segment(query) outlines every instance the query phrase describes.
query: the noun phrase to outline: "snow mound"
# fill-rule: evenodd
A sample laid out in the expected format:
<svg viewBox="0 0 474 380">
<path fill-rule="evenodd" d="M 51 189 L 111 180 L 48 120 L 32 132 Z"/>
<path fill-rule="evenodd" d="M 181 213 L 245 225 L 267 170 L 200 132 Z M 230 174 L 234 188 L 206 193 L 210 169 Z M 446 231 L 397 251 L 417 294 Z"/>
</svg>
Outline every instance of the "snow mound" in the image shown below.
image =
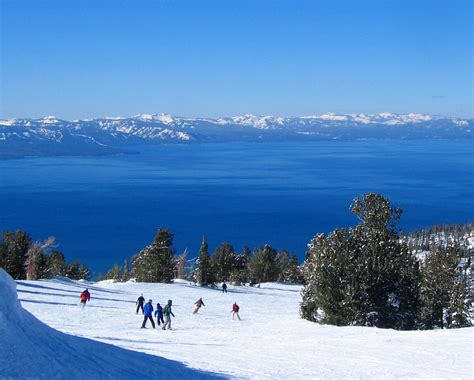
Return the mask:
<svg viewBox="0 0 474 380">
<path fill-rule="evenodd" d="M 22 308 L 17 298 L 16 285 L 13 279 L 0 267 L 0 346 L 0 379 L 61 379 L 65 378 L 74 379 L 117 379 L 170 378 L 193 379 L 213 378 L 218 376 L 209 373 L 191 369 L 178 362 L 121 348 L 107 344 L 83 338 L 67 335 L 51 328 L 37 319 L 31 314 Z M 64 319 L 75 317 L 64 313 Z M 59 307 L 57 313 L 63 313 Z"/>
</svg>

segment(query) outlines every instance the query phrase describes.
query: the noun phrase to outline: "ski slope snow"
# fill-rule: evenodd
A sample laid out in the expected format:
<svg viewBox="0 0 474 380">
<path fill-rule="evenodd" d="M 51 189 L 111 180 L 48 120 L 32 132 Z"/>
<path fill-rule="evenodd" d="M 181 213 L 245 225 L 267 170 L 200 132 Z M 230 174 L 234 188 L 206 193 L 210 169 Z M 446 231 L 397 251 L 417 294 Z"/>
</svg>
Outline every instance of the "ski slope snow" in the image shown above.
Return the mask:
<svg viewBox="0 0 474 380">
<path fill-rule="evenodd" d="M 143 371 L 147 379 L 154 376 L 148 369 L 154 365 L 157 371 L 172 371 L 168 378 L 185 378 L 221 375 L 231 378 L 271 379 L 326 378 L 454 378 L 471 379 L 473 375 L 473 328 L 453 330 L 418 331 L 405 332 L 375 328 L 323 326 L 299 319 L 300 286 L 262 283 L 260 287 L 229 287 L 227 295 L 217 289 L 203 288 L 179 279 L 173 284 L 115 283 L 108 281 L 88 284 L 59 278 L 51 280 L 30 281 L 17 281 L 18 296 L 23 307 L 52 328 L 77 337 L 70 337 L 50 330 L 36 338 L 30 337 L 35 344 L 48 347 L 50 356 L 57 358 L 70 347 L 76 347 L 76 340 L 87 347 L 88 354 L 80 353 L 77 362 L 86 361 L 89 373 L 93 372 L 94 363 L 101 363 L 97 370 L 102 372 L 102 358 L 112 347 L 103 345 L 96 348 L 90 340 L 79 340 L 78 336 L 118 346 L 116 354 L 110 355 L 110 366 L 117 366 L 116 374 L 127 361 L 136 363 L 136 372 Z M 135 313 L 135 301 L 142 292 L 147 299 L 152 299 L 154 308 L 159 301 L 163 306 L 169 298 L 173 300 L 173 311 L 177 317 L 171 319 L 173 330 L 140 329 L 143 316 Z M 91 291 L 91 302 L 82 310 L 78 305 L 80 292 L 86 287 Z M 40 322 L 31 322 L 18 323 L 23 335 L 29 330 L 36 331 Z M 239 304 L 242 321 L 232 320 L 231 305 L 235 301 Z M 202 296 L 205 306 L 193 316 L 194 302 Z M 62 362 L 66 369 L 74 372 L 78 366 L 72 361 Z M 23 358 L 10 357 L 14 363 L 23 363 Z M 179 373 L 189 367 L 197 372 Z M 12 319 L 9 329 L 15 332 L 15 324 Z M 123 371 L 117 378 L 130 378 Z M 1 351 L 8 352 L 4 345 L 0 343 Z M 62 344 L 55 343 L 60 335 Z M 153 356 L 157 364 L 151 364 Z M 145 355 L 123 349 L 141 352 Z"/>
<path fill-rule="evenodd" d="M 204 379 L 221 377 L 188 368 L 180 363 L 154 356 L 123 349 L 115 346 L 61 333 L 47 326 L 21 307 L 18 301 L 14 280 L 0 267 L 0 379 L 114 379 L 177 378 Z M 68 312 L 58 301 L 54 314 L 68 318 L 73 318 Z"/>
</svg>

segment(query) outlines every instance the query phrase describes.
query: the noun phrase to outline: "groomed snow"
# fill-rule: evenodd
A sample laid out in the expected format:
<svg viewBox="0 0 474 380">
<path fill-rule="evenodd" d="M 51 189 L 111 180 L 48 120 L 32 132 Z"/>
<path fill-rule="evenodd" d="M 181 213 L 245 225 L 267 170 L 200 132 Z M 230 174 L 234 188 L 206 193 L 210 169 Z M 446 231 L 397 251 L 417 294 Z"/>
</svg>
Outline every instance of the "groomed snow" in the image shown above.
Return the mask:
<svg viewBox="0 0 474 380">
<path fill-rule="evenodd" d="M 402 332 L 372 328 L 323 326 L 299 319 L 300 287 L 280 284 L 262 284 L 260 288 L 230 286 L 227 295 L 215 289 L 198 287 L 185 281 L 178 281 L 174 284 L 113 283 L 108 281 L 89 285 L 64 279 L 54 279 L 33 282 L 18 281 L 18 293 L 23 307 L 50 326 L 63 332 L 178 361 L 197 369 L 239 378 L 283 378 L 287 379 L 310 378 L 458 378 L 471 379 L 473 374 L 473 329 Z M 147 329 L 140 329 L 143 316 L 135 314 L 135 301 L 142 292 L 147 299 L 163 304 L 172 298 L 176 317 L 172 319 L 173 331 L 153 330 L 149 324 Z M 83 311 L 78 306 L 78 296 L 86 285 L 91 292 L 91 301 Z M 232 320 L 230 310 L 234 300 L 240 305 L 242 321 Z M 50 336 L 45 335 L 31 340 L 55 349 Z M 206 304 L 196 316 L 192 314 L 193 304 L 201 296 Z M 20 325 L 23 334 L 37 329 L 35 324 L 25 323 Z M 187 378 L 176 372 L 168 378 Z M 94 358 L 96 350 L 90 359 L 96 362 L 101 359 Z M 175 364 L 164 367 L 173 371 Z M 140 364 L 137 371 L 149 366 Z M 123 360 L 123 355 L 120 360 L 112 359 L 114 364 Z M 153 378 L 152 374 L 147 372 L 146 378 Z M 21 360 L 17 356 L 9 360 Z M 156 358 L 158 364 L 164 359 Z M 151 359 L 146 355 L 144 362 Z M 15 329 L 13 321 L 10 328 Z"/>
<path fill-rule="evenodd" d="M 180 363 L 154 356 L 127 350 L 111 345 L 65 334 L 49 327 L 22 308 L 18 301 L 15 281 L 0 267 L 0 379 L 130 379 L 159 378 L 204 379 L 222 377 L 189 368 Z M 72 310 L 61 305 L 61 301 L 55 302 L 58 297 L 46 296 L 55 316 L 76 325 L 82 330 L 87 331 L 89 327 L 81 322 L 83 315 L 79 314 L 77 308 Z M 43 283 L 30 283 L 31 294 L 41 294 L 47 285 Z M 45 300 L 37 299 L 29 302 L 37 302 L 36 305 L 44 305 Z M 70 283 L 72 289 L 76 286 L 83 286 L 78 283 Z M 109 328 L 117 328 L 110 320 Z M 115 294 L 109 293 L 103 290 L 102 294 Z M 65 294 L 70 290 L 62 289 Z"/>
</svg>

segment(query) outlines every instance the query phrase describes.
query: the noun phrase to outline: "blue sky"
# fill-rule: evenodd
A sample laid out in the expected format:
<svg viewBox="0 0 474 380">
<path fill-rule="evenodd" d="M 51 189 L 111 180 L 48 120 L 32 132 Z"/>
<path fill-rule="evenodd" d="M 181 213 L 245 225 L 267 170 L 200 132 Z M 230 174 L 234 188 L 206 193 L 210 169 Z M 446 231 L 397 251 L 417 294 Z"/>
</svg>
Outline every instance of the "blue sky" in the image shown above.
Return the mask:
<svg viewBox="0 0 474 380">
<path fill-rule="evenodd" d="M 0 117 L 39 117 L 51 115 L 69 119 L 160 112 L 186 116 L 228 116 L 247 113 L 293 116 L 334 112 L 340 113 L 415 112 L 472 118 L 472 2 L 468 0 L 330 1 L 148 1 L 140 0 L 118 1 L 43 1 L 1 0 L 1 94 Z"/>
</svg>

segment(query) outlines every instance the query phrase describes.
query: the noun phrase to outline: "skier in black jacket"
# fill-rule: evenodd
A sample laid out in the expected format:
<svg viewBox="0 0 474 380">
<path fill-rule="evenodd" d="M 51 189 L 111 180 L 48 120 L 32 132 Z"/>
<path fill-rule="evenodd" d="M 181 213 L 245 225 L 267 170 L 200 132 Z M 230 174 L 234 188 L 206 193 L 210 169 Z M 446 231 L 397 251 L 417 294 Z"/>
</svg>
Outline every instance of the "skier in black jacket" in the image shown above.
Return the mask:
<svg viewBox="0 0 474 380">
<path fill-rule="evenodd" d="M 136 304 L 137 305 L 136 314 L 138 314 L 139 310 L 140 308 L 141 310 L 143 315 L 144 311 L 144 307 L 145 297 L 144 299 L 143 294 L 141 294 L 141 296 L 137 299 Z"/>
</svg>

